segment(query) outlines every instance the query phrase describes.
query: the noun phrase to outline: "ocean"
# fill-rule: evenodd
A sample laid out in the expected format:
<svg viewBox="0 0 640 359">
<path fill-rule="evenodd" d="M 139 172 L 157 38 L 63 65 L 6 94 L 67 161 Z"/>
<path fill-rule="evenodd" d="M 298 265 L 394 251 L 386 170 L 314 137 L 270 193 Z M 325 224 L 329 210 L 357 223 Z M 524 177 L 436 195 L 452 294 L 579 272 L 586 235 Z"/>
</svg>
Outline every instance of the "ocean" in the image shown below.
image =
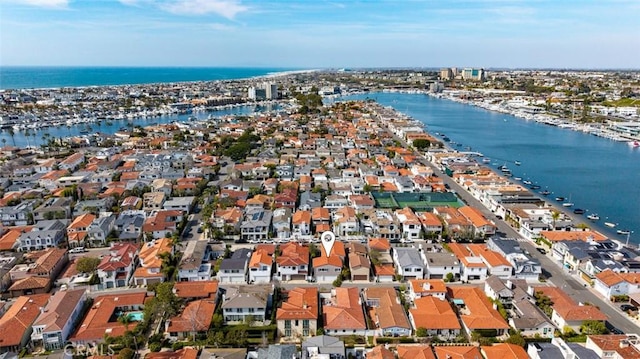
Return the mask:
<svg viewBox="0 0 640 359">
<path fill-rule="evenodd" d="M 0 67 L 0 89 L 21 89 L 44 88 L 75 87 L 139 84 L 224 80 L 239 79 L 268 75 L 276 73 L 301 70 L 292 68 L 263 68 L 191 67 L 187 68 L 181 67 Z"/>
</svg>

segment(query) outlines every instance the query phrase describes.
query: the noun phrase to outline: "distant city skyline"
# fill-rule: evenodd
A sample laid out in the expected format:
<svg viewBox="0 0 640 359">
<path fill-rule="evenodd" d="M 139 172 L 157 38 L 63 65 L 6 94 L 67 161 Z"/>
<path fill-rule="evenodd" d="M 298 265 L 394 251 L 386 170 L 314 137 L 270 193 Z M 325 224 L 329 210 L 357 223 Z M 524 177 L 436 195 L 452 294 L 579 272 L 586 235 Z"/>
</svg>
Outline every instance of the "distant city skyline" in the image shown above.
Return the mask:
<svg viewBox="0 0 640 359">
<path fill-rule="evenodd" d="M 584 1 L 431 0 L 374 1 L 174 0 L 0 0 L 0 66 L 194 66 L 318 68 L 425 67 L 542 68 L 582 68 L 607 69 L 640 67 L 640 2 L 636 0 Z"/>
</svg>

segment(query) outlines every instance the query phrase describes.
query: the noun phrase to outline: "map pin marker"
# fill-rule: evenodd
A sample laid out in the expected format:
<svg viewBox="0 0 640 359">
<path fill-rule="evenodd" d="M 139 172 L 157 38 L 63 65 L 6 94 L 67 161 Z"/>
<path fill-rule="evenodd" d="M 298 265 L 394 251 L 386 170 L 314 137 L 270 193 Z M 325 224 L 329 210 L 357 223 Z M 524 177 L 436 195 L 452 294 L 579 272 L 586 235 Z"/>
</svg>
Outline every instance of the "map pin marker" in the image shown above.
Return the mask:
<svg viewBox="0 0 640 359">
<path fill-rule="evenodd" d="M 334 246 L 335 240 L 335 234 L 330 231 L 326 231 L 322 233 L 321 238 L 321 242 L 325 250 L 327 257 L 329 257 L 331 253 L 332 247 Z"/>
</svg>

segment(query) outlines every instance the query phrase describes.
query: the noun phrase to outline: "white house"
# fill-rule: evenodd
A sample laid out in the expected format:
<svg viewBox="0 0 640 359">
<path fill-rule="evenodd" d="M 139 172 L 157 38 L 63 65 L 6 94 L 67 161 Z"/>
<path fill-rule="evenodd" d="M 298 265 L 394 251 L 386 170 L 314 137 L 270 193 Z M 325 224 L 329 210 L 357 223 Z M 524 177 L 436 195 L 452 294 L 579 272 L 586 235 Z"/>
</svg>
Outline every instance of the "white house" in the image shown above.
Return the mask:
<svg viewBox="0 0 640 359">
<path fill-rule="evenodd" d="M 252 253 L 248 268 L 249 276 L 249 283 L 269 283 L 271 279 L 273 263 L 273 258 L 265 251 L 260 249 Z"/>
<path fill-rule="evenodd" d="M 40 344 L 47 350 L 53 350 L 62 349 L 75 328 L 74 325 L 83 313 L 83 306 L 86 300 L 86 293 L 84 289 L 60 291 L 53 294 L 46 306 L 42 309 L 40 314 L 33 324 L 33 330 L 31 335 L 31 339 L 34 344 Z"/>
</svg>

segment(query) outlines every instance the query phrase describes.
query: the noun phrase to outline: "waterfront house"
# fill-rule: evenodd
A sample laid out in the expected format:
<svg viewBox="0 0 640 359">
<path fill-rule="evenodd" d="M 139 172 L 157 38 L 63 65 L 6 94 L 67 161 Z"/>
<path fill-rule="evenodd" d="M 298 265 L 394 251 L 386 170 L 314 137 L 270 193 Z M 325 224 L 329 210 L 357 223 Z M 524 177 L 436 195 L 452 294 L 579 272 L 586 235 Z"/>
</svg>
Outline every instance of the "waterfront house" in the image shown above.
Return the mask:
<svg viewBox="0 0 640 359">
<path fill-rule="evenodd" d="M 412 327 L 401 303 L 395 288 L 370 287 L 363 290 L 363 297 L 370 317 L 374 324 L 374 328 L 369 328 L 376 330 L 376 335 L 396 337 L 397 336 L 410 336 L 412 332 Z"/>
<path fill-rule="evenodd" d="M 294 280 L 305 280 L 310 273 L 310 269 L 309 248 L 294 242 L 290 242 L 280 246 L 281 254 L 276 259 L 276 278 L 283 281 Z"/>
<path fill-rule="evenodd" d="M 41 345 L 47 350 L 53 350 L 62 349 L 74 329 L 74 324 L 77 323 L 83 313 L 84 305 L 87 298 L 84 288 L 79 290 L 59 291 L 53 294 L 47 304 L 41 310 L 40 314 L 32 325 L 33 329 L 31 336 L 32 345 L 37 346 Z"/>
<path fill-rule="evenodd" d="M 123 242 L 118 243 L 113 243 L 110 248 L 108 253 L 102 259 L 97 268 L 97 274 L 100 279 L 101 287 L 105 289 L 123 287 L 128 286 L 136 266 L 138 251 L 138 247 L 134 244 Z"/>
<path fill-rule="evenodd" d="M 135 271 L 133 275 L 133 281 L 136 286 L 147 286 L 154 283 L 159 283 L 164 281 L 164 273 L 161 271 L 163 262 L 162 255 L 168 255 L 173 253 L 173 247 L 169 238 L 161 238 L 163 239 L 149 241 L 143 243 L 138 256 L 139 258 L 140 266 Z"/>
<path fill-rule="evenodd" d="M 451 305 L 446 299 L 442 299 L 434 296 L 424 296 L 414 300 L 414 305 L 409 311 L 409 317 L 412 325 L 415 329 L 424 328 L 429 336 L 434 336 L 444 340 L 454 338 L 460 334 L 461 330 L 461 326 L 456 315 Z"/>
<path fill-rule="evenodd" d="M 288 338 L 307 337 L 315 335 L 318 327 L 319 307 L 318 290 L 313 286 L 308 288 L 295 288 L 286 292 L 286 298 L 282 303 L 281 307 L 277 309 L 276 317 L 278 332 L 279 336 Z"/>
<path fill-rule="evenodd" d="M 324 329 L 326 334 L 343 335 L 351 334 L 360 335 L 368 335 L 367 326 L 364 313 L 363 305 L 359 289 L 354 287 L 348 288 L 341 287 L 332 289 L 330 298 L 326 298 L 323 302 Z"/>
<path fill-rule="evenodd" d="M 212 300 L 203 299 L 188 302 L 181 313 L 165 321 L 165 337 L 171 341 L 182 340 L 193 340 L 197 335 L 206 333 L 209 329 L 216 305 Z"/>
<path fill-rule="evenodd" d="M 404 280 L 417 279 L 424 279 L 424 261 L 421 252 L 414 248 L 409 248 L 395 247 L 393 251 L 393 258 L 396 269 L 398 273 Z"/>
<path fill-rule="evenodd" d="M 50 298 L 50 294 L 36 294 L 32 295 L 18 297 L 0 319 L 0 353 L 13 352 L 18 352 L 27 346 L 31 338 L 33 328 L 32 325 L 41 313 L 41 308 L 45 307 Z"/>
<path fill-rule="evenodd" d="M 177 279 L 179 281 L 208 281 L 212 279 L 211 275 L 212 267 L 209 262 L 212 258 L 210 247 L 206 241 L 193 240 L 187 242 L 185 249 L 177 269 L 178 270 Z"/>
<path fill-rule="evenodd" d="M 94 343 L 100 343 L 104 341 L 105 334 L 111 337 L 117 337 L 122 335 L 128 330 L 132 329 L 135 324 L 124 324 L 117 319 L 122 315 L 128 315 L 135 321 L 140 321 L 146 298 L 146 292 L 138 292 L 134 293 L 124 293 L 99 295 L 94 298 L 92 304 L 74 333 L 68 341 L 74 345 Z"/>
<path fill-rule="evenodd" d="M 246 323 L 247 318 L 251 319 L 257 324 L 265 324 L 267 311 L 271 308 L 273 296 L 273 287 L 269 285 L 223 285 L 220 287 L 222 294 L 222 311 L 224 318 L 225 324 L 233 324 Z"/>
<path fill-rule="evenodd" d="M 252 250 L 245 248 L 240 248 L 233 253 L 230 258 L 226 258 L 222 260 L 219 270 L 217 274 L 217 278 L 220 283 L 247 283 L 247 272 L 249 261 L 252 255 Z"/>
</svg>

